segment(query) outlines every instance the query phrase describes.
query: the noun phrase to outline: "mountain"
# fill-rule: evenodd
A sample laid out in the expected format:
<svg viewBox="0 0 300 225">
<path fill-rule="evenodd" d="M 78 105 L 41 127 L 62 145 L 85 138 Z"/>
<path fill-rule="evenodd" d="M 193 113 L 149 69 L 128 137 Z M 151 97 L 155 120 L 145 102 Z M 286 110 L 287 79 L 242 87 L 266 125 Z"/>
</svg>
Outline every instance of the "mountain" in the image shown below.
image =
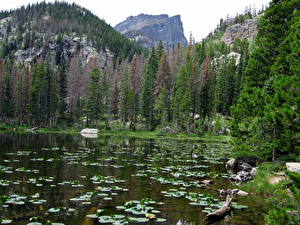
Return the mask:
<svg viewBox="0 0 300 225">
<path fill-rule="evenodd" d="M 166 48 L 171 48 L 175 46 L 179 43 L 185 46 L 187 45 L 187 41 L 184 35 L 183 29 L 183 25 L 181 21 L 180 15 L 178 15 L 171 17 L 165 14 L 159 15 L 153 15 L 141 14 L 137 16 L 130 16 L 124 21 L 116 25 L 115 29 L 126 37 L 137 42 L 140 45 L 147 48 L 158 45 L 161 40 Z"/>
<path fill-rule="evenodd" d="M 65 2 L 48 3 L 42 2 L 36 4 L 10 11 L 4 11 L 0 12 L 0 57 L 16 57 L 18 61 L 31 61 L 35 58 L 44 58 L 48 53 L 60 54 L 64 53 L 64 57 L 71 58 L 78 50 L 83 49 L 85 56 L 100 54 L 105 56 L 110 55 L 115 58 L 123 59 L 124 58 L 131 58 L 136 52 L 140 53 L 143 49 L 117 32 L 109 25 L 86 9 L 74 4 L 69 4 Z"/>
</svg>

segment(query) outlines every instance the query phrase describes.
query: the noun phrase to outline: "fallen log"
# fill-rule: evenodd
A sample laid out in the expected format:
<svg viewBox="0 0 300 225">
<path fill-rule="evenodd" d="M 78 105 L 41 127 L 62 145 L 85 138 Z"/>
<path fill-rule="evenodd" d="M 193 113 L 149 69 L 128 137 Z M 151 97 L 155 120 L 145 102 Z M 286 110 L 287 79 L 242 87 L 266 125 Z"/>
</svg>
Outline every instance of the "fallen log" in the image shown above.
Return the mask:
<svg viewBox="0 0 300 225">
<path fill-rule="evenodd" d="M 230 194 L 227 194 L 225 203 L 224 204 L 221 208 L 213 212 L 206 215 L 204 220 L 207 221 L 217 220 L 228 214 L 231 210 L 231 206 L 230 206 L 233 199 L 233 193 L 228 193 Z"/>
</svg>

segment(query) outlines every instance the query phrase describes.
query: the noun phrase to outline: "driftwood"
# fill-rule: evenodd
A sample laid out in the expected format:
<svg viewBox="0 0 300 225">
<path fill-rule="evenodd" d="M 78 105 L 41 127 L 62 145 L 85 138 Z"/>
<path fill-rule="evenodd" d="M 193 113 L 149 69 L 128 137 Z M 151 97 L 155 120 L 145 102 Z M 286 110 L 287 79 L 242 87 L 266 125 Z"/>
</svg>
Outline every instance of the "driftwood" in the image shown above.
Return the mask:
<svg viewBox="0 0 300 225">
<path fill-rule="evenodd" d="M 204 220 L 208 221 L 220 219 L 221 218 L 227 214 L 231 211 L 231 206 L 230 206 L 233 199 L 233 193 L 231 193 L 226 196 L 226 200 L 223 206 L 219 209 L 207 215 L 206 215 Z"/>
<path fill-rule="evenodd" d="M 37 128 L 39 127 L 35 127 L 28 129 L 24 129 L 24 131 L 29 132 L 33 132 L 39 129 Z"/>
<path fill-rule="evenodd" d="M 223 206 L 219 209 L 205 216 L 205 221 L 214 221 L 220 219 L 226 215 L 231 211 L 231 202 L 232 202 L 235 195 L 244 196 L 246 196 L 250 194 L 246 192 L 238 189 L 229 189 L 227 190 L 220 190 L 220 195 L 221 197 L 225 197 L 226 195 L 226 200 Z"/>
</svg>

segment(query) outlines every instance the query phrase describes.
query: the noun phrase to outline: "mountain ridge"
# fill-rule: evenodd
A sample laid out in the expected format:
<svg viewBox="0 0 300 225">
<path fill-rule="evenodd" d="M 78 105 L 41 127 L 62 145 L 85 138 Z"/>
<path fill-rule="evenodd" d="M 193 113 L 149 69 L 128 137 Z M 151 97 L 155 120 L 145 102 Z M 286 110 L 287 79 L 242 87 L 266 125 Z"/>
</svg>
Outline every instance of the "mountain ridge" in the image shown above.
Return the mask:
<svg viewBox="0 0 300 225">
<path fill-rule="evenodd" d="M 136 16 L 130 16 L 124 21 L 118 24 L 114 28 L 126 37 L 136 42 L 142 46 L 147 48 L 158 45 L 161 40 L 166 48 L 170 48 L 174 47 L 179 43 L 185 46 L 187 45 L 187 41 L 184 35 L 183 26 L 180 15 L 177 15 L 169 17 L 167 14 L 154 15 L 144 14 L 143 13 Z"/>
</svg>

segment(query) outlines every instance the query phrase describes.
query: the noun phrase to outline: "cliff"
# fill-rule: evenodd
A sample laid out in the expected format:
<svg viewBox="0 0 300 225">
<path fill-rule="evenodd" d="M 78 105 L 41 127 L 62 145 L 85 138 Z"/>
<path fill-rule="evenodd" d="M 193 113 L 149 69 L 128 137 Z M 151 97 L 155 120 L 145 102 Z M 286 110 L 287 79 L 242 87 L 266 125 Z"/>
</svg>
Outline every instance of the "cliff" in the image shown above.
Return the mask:
<svg viewBox="0 0 300 225">
<path fill-rule="evenodd" d="M 221 39 L 223 41 L 228 45 L 231 45 L 234 41 L 236 38 L 242 39 L 246 38 L 247 39 L 250 41 L 254 39 L 257 34 L 258 30 L 258 27 L 259 17 L 256 17 L 252 19 L 246 19 L 243 23 L 239 23 L 229 26 L 224 34 Z"/>
<path fill-rule="evenodd" d="M 115 29 L 126 37 L 137 42 L 140 45 L 147 48 L 158 45 L 161 40 L 166 48 L 171 48 L 175 46 L 179 43 L 183 45 L 187 45 L 187 41 L 184 35 L 183 29 L 183 25 L 181 20 L 180 15 L 178 15 L 171 17 L 165 14 L 159 15 L 153 15 L 141 14 L 137 16 L 130 16 L 124 21 L 116 25 Z"/>
</svg>

